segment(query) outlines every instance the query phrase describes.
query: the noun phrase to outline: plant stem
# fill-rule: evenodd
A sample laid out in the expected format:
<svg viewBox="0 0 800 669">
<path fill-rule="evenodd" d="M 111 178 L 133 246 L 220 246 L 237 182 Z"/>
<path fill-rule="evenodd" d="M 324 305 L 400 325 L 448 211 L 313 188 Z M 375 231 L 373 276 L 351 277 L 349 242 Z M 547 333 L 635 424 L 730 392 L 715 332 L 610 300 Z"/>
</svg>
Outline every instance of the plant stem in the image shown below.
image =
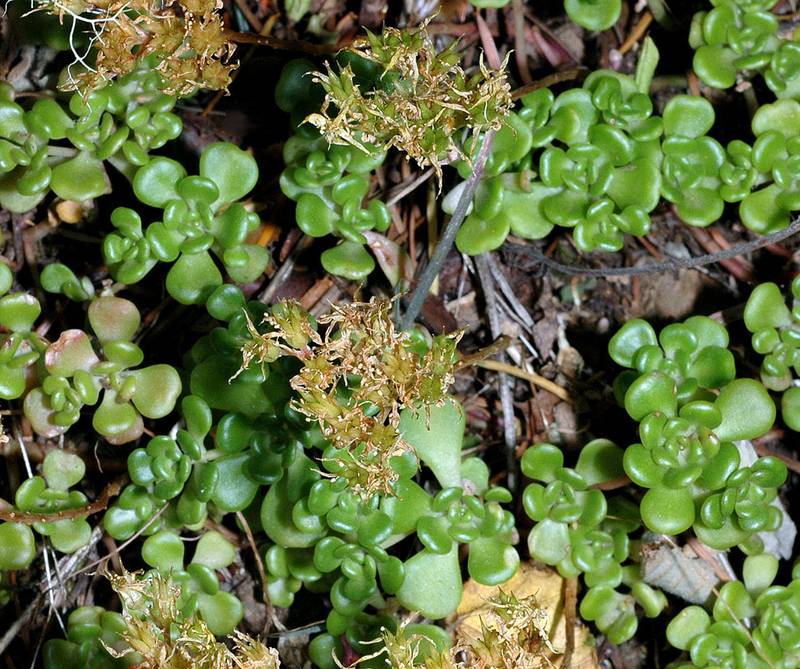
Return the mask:
<svg viewBox="0 0 800 669">
<path fill-rule="evenodd" d="M 405 330 L 412 326 L 420 312 L 433 282 L 438 275 L 446 257 L 451 249 L 457 233 L 465 218 L 478 185 L 483 175 L 486 161 L 491 150 L 494 136 L 494 130 L 490 130 L 484 135 L 484 140 L 474 163 L 472 172 L 460 196 L 455 209 L 428 263 L 420 276 L 410 300 L 406 311 L 400 322 L 400 329 Z"/>
</svg>

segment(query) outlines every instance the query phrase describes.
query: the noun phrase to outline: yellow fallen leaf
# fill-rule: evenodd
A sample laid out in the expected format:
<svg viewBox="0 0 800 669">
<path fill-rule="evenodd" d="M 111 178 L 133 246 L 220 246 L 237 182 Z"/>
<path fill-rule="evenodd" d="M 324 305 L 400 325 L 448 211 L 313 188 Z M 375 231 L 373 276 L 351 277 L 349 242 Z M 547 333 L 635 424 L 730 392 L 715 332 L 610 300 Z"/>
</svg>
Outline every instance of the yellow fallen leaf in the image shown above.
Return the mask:
<svg viewBox="0 0 800 669">
<path fill-rule="evenodd" d="M 462 627 L 472 628 L 472 636 L 480 630 L 482 614 L 488 611 L 487 602 L 498 595 L 500 591 L 520 599 L 533 595 L 540 607 L 546 611 L 549 621 L 549 639 L 556 653 L 548 655 L 553 667 L 561 667 L 563 663 L 561 657 L 566 647 L 566 622 L 564 614 L 564 579 L 553 569 L 539 563 L 528 562 L 522 564 L 514 577 L 500 586 L 484 586 L 471 579 L 465 584 L 461 602 L 456 613 L 455 628 L 457 635 Z M 577 621 L 575 629 L 575 645 L 570 664 L 570 669 L 600 669 L 592 639 L 586 626 Z"/>
</svg>

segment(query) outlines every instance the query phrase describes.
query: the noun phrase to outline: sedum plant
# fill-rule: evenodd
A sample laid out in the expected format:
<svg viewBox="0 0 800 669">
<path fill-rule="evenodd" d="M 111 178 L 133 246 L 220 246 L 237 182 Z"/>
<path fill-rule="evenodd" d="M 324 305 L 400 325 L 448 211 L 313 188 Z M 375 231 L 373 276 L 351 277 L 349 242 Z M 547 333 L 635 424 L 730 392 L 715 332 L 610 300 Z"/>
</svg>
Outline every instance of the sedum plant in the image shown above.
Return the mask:
<svg viewBox="0 0 800 669">
<path fill-rule="evenodd" d="M 203 669 L 276 669 L 280 666 L 277 651 L 246 635 L 236 632 L 230 636 L 231 646 L 217 640 L 209 626 L 185 600 L 185 592 L 170 576 L 151 572 L 143 575 L 125 572 L 110 576 L 112 586 L 122 601 L 122 613 L 108 612 L 97 606 L 78 608 L 69 615 L 67 640 L 48 640 L 43 648 L 45 669 L 71 669 L 80 665 L 92 669 L 114 669 L 133 665 L 148 669 L 187 669 L 194 666 Z"/>
<path fill-rule="evenodd" d="M 52 437 L 62 434 L 80 418 L 81 409 L 86 405 L 97 406 L 91 419 L 94 429 L 112 443 L 125 443 L 138 438 L 144 431 L 143 417 L 155 419 L 164 417 L 171 412 L 182 389 L 180 377 L 173 367 L 163 364 L 139 368 L 144 356 L 142 351 L 132 340 L 140 325 L 140 315 L 134 304 L 128 300 L 105 294 L 92 300 L 88 309 L 88 320 L 97 340 L 97 350 L 87 332 L 75 329 L 66 330 L 44 350 L 36 384 L 25 397 L 24 410 L 34 429 L 43 436 Z"/>
<path fill-rule="evenodd" d="M 723 326 L 706 317 L 692 317 L 683 323 L 666 326 L 658 336 L 646 320 L 629 320 L 609 342 L 609 353 L 617 363 L 632 369 L 619 376 L 614 388 L 630 416 L 639 423 L 640 442 L 626 448 L 623 463 L 626 474 L 638 485 L 648 489 L 639 507 L 643 521 L 650 530 L 673 535 L 692 528 L 706 545 L 722 550 L 738 544 L 749 553 L 764 549 L 757 532 L 777 530 L 782 520 L 778 509 L 770 505 L 787 475 L 785 465 L 774 457 L 759 458 L 751 467 L 742 467 L 740 454 L 733 442 L 762 436 L 774 425 L 775 405 L 764 387 L 754 379 L 736 379 L 733 359 L 727 348 L 728 336 Z"/>
<path fill-rule="evenodd" d="M 363 142 L 376 144 L 383 149 L 396 148 L 423 167 L 431 165 L 441 183 L 442 178 L 440 162 L 452 154 L 465 156 L 454 135 L 465 128 L 476 134 L 490 129 L 499 130 L 511 104 L 510 88 L 503 67 L 496 71 L 488 70 L 482 62 L 478 72 L 470 76 L 461 69 L 456 41 L 438 54 L 424 24 L 420 29 L 403 31 L 387 27 L 378 35 L 367 31 L 367 38 L 351 47 L 354 53 L 377 67 L 381 84 L 371 91 L 364 91 L 358 85 L 355 73 L 348 64 L 336 73 L 328 64 L 326 73 L 317 73 L 315 79 L 326 92 L 320 112 L 309 115 L 306 120 L 318 129 L 329 143 L 355 146 L 368 154 L 370 150 Z"/>
<path fill-rule="evenodd" d="M 269 254 L 263 247 L 248 242 L 247 238 L 260 224 L 260 218 L 238 201 L 252 190 L 258 178 L 257 164 L 250 154 L 229 143 L 218 142 L 205 147 L 200 158 L 199 175 L 189 177 L 180 162 L 158 156 L 139 168 L 133 176 L 133 191 L 142 204 L 163 210 L 162 218 L 143 227 L 140 215 L 130 208 L 120 207 L 112 211 L 111 222 L 118 231 L 106 237 L 103 246 L 104 256 L 117 280 L 129 284 L 139 282 L 159 261 L 174 263 L 166 277 L 166 290 L 179 302 L 186 304 L 202 304 L 212 291 L 223 282 L 223 278 L 209 251 L 218 257 L 230 277 L 239 283 L 249 283 L 258 279 L 269 262 Z"/>
<path fill-rule="evenodd" d="M 274 95 L 278 106 L 292 116 L 293 124 L 299 124 L 294 135 L 284 144 L 283 157 L 286 167 L 280 178 L 280 187 L 284 195 L 297 203 L 295 217 L 300 230 L 312 237 L 322 237 L 332 234 L 342 240 L 338 245 L 323 251 L 320 259 L 324 269 L 333 274 L 353 280 L 363 280 L 374 270 L 375 262 L 365 247 L 368 231 L 386 232 L 391 222 L 389 209 L 379 199 L 370 199 L 366 206 L 361 205 L 369 193 L 371 175 L 384 161 L 385 153 L 372 145 L 367 152 L 354 146 L 330 145 L 309 126 L 302 126 L 305 116 L 313 109 L 314 101 L 321 105 L 322 89 L 309 78 L 315 65 L 309 61 L 299 59 L 286 63 Z M 362 85 L 369 86 L 374 73 L 362 63 L 352 59 L 361 74 Z"/>
<path fill-rule="evenodd" d="M 799 631 L 796 612 L 799 600 L 797 565 L 793 570 L 791 583 L 787 586 L 773 585 L 778 569 L 778 560 L 772 555 L 747 556 L 743 568 L 743 580 L 735 580 L 724 584 L 718 592 L 710 614 L 704 607 L 691 606 L 682 610 L 667 626 L 667 638 L 673 646 L 687 652 L 689 659 L 669 665 L 675 668 L 734 666 L 787 668 L 797 666 L 800 661 L 800 651 L 797 640 Z"/>
<path fill-rule="evenodd" d="M 82 481 L 85 471 L 85 465 L 79 456 L 57 449 L 48 451 L 43 463 L 43 476 L 36 476 L 29 478 L 18 487 L 15 494 L 15 506 L 18 511 L 51 514 L 85 506 L 89 502 L 84 494 L 71 488 Z M 88 544 L 92 529 L 84 517 L 33 523 L 33 528 L 40 534 L 48 537 L 56 550 L 66 553 L 71 553 Z"/>
<path fill-rule="evenodd" d="M 485 170 L 486 178 L 476 192 L 472 210 L 459 231 L 456 242 L 461 251 L 473 255 L 499 247 L 510 231 L 525 238 L 543 238 L 556 226 L 572 228 L 575 243 L 581 251 L 621 249 L 624 233 L 645 235 L 651 225 L 649 214 L 659 203 L 662 119 L 653 115 L 652 101 L 644 91 L 650 86 L 633 77 L 606 70 L 591 73 L 581 88 L 571 89 L 556 96 L 548 89 L 540 89 L 522 97 L 523 107 L 498 134 Z M 443 207 L 446 212 L 453 212 L 462 184 L 444 198 Z M 468 168 L 462 164 L 461 175 L 466 178 Z"/>
<path fill-rule="evenodd" d="M 134 70 L 114 83 L 83 96 L 76 92 L 65 106 L 51 98 L 39 98 L 28 110 L 14 100 L 14 90 L 6 83 L 0 85 L 0 206 L 13 212 L 25 212 L 35 207 L 51 191 L 64 200 L 84 201 L 109 193 L 111 188 L 104 161 L 109 161 L 126 174 L 149 161 L 149 153 L 177 137 L 182 129 L 182 121 L 172 111 L 176 99 L 159 91 L 160 75 L 151 69 L 152 63 L 146 61 L 141 68 Z"/>
<path fill-rule="evenodd" d="M 693 62 L 694 71 L 705 84 L 717 88 L 730 88 L 740 79 L 750 74 L 760 73 L 769 88 L 780 98 L 794 98 L 800 90 L 800 48 L 794 39 L 783 39 L 779 34 L 779 18 L 771 11 L 777 3 L 773 0 L 712 0 L 713 9 L 696 13 L 692 20 L 689 41 L 690 45 L 695 51 Z"/>
<path fill-rule="evenodd" d="M 47 347 L 47 342 L 31 329 L 41 313 L 41 306 L 36 298 L 26 293 L 20 292 L 9 293 L 13 285 L 13 274 L 7 265 L 0 263 L 0 326 L 3 330 L 0 334 L 0 398 L 7 400 L 17 399 L 23 395 L 35 377 L 35 365 Z"/>
<path fill-rule="evenodd" d="M 535 523 L 528 537 L 528 547 L 532 557 L 557 568 L 563 578 L 575 578 L 582 574 L 588 589 L 580 605 L 581 615 L 588 620 L 595 621 L 599 629 L 614 643 L 623 643 L 635 634 L 638 622 L 634 606 L 639 602 L 648 617 L 657 617 L 666 605 L 665 596 L 642 582 L 634 565 L 622 566 L 634 555 L 629 535 L 640 527 L 639 515 L 634 505 L 623 498 L 606 499 L 602 491 L 591 486 L 618 478 L 622 473 L 623 450 L 608 440 L 595 439 L 582 448 L 575 468 L 565 468 L 562 450 L 550 444 L 538 444 L 526 450 L 521 461 L 522 474 L 537 481 L 528 485 L 523 492 L 523 505 L 526 513 Z M 630 594 L 622 594 L 616 589 L 623 585 L 630 587 Z"/>
<path fill-rule="evenodd" d="M 43 662 L 45 669 L 74 669 L 79 666 L 88 669 L 125 669 L 136 656 L 115 658 L 110 652 L 124 652 L 128 647 L 122 637 L 126 628 L 123 616 L 119 613 L 106 610 L 99 606 L 83 606 L 72 610 L 67 619 L 67 639 L 48 639 L 43 646 Z"/>
<path fill-rule="evenodd" d="M 180 0 L 165 6 L 153 0 L 79 0 L 66 7 L 55 0 L 35 0 L 30 9 L 54 15 L 62 22 L 66 13 L 72 21 L 69 43 L 76 60 L 68 69 L 62 88 L 87 93 L 101 88 L 112 80 L 118 81 L 144 65 L 158 75 L 159 89 L 171 95 L 185 97 L 204 89 L 215 90 L 227 89 L 237 63 L 232 59 L 235 47 L 226 34 L 218 4 Z M 91 67 L 85 59 L 89 54 L 79 57 L 72 39 L 77 27 L 82 25 L 91 33 Z"/>
<path fill-rule="evenodd" d="M 232 593 L 221 590 L 217 571 L 230 565 L 236 557 L 236 550 L 220 533 L 213 531 L 204 532 L 197 543 L 191 562 L 184 567 L 184 542 L 178 534 L 169 530 L 160 530 L 146 539 L 141 547 L 142 559 L 154 570 L 145 574 L 145 578 L 157 579 L 168 576 L 181 593 L 178 604 L 182 614 L 188 617 L 196 614 L 204 622 L 211 634 L 219 636 L 231 634 L 244 616 L 244 608 L 240 600 Z"/>
<path fill-rule="evenodd" d="M 800 390 L 792 382 L 800 367 L 800 349 L 798 349 L 798 319 L 800 315 L 797 302 L 800 295 L 800 280 L 795 278 L 791 284 L 792 306 L 791 311 L 785 303 L 783 295 L 775 283 L 764 283 L 757 286 L 752 292 L 745 306 L 744 319 L 748 331 L 752 333 L 752 346 L 755 352 L 763 356 L 761 367 L 761 379 L 765 386 L 774 391 L 782 392 L 781 411 L 784 422 L 796 432 L 800 427 Z"/>
</svg>

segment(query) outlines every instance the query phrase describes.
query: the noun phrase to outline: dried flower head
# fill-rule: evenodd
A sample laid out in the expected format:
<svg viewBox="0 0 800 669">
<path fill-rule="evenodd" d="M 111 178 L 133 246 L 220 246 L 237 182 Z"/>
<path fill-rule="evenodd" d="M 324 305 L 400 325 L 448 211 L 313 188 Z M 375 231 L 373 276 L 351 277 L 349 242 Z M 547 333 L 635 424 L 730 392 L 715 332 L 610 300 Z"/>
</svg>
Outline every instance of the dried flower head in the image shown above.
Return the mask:
<svg viewBox="0 0 800 669">
<path fill-rule="evenodd" d="M 73 31 L 82 30 L 88 34 L 91 47 L 95 50 L 94 65 L 88 63 L 89 50 L 81 55 L 73 44 L 74 63 L 68 70 L 69 75 L 64 87 L 70 90 L 90 91 L 100 88 L 108 81 L 133 71 L 141 59 L 154 55 L 158 57 L 156 69 L 163 77 L 162 91 L 170 95 L 187 96 L 201 89 L 220 90 L 227 89 L 236 65 L 232 58 L 236 46 L 227 37 L 220 10 L 223 6 L 221 0 L 69 0 L 34 0 L 34 11 L 46 11 L 72 23 Z M 73 72 L 75 65 L 80 66 L 81 73 Z"/>
<path fill-rule="evenodd" d="M 497 596 L 489 600 L 486 612 L 480 615 L 481 629 L 477 630 L 465 625 L 459 629 L 459 649 L 468 659 L 468 667 L 476 669 L 537 669 L 551 665 L 547 654 L 556 652 L 549 639 L 548 627 L 550 622 L 546 609 L 539 606 L 533 595 L 520 599 L 512 594 L 507 594 L 500 590 Z"/>
<path fill-rule="evenodd" d="M 252 339 L 243 348 L 243 369 L 253 362 L 263 364 L 273 362 L 282 355 L 291 355 L 304 363 L 301 370 L 290 382 L 297 395 L 292 407 L 318 423 L 334 455 L 326 461 L 332 476 L 346 478 L 351 490 L 365 497 L 377 492 L 391 494 L 398 475 L 390 464 L 392 459 L 410 448 L 400 437 L 398 430 L 400 411 L 405 408 L 417 409 L 442 403 L 453 380 L 459 334 L 435 337 L 429 350 L 422 355 L 413 350 L 409 333 L 396 331 L 390 315 L 392 301 L 373 299 L 369 302 L 335 306 L 330 314 L 318 320 L 327 329 L 323 338 L 311 327 L 308 317 L 295 302 L 282 302 L 264 320 L 271 329 L 262 335 L 248 320 L 248 329 Z"/>
<path fill-rule="evenodd" d="M 438 54 L 424 24 L 417 30 L 411 31 L 385 27 L 379 36 L 368 31 L 367 38 L 354 44 L 349 50 L 383 67 L 382 85 L 371 91 L 361 90 L 349 65 L 336 72 L 326 63 L 326 73 L 317 73 L 314 79 L 324 87 L 326 95 L 321 111 L 308 116 L 306 121 L 316 126 L 330 143 L 353 145 L 368 153 L 367 143 L 399 149 L 422 166 L 432 165 L 440 184 L 442 179 L 440 162 L 449 157 L 467 158 L 457 139 L 461 130 L 470 129 L 474 134 L 491 129 L 499 129 L 511 107 L 512 101 L 504 63 L 498 71 L 488 69 L 481 60 L 478 72 L 470 76 L 459 66 L 458 43 L 454 43 Z"/>
<path fill-rule="evenodd" d="M 423 635 L 416 633 L 409 633 L 407 623 L 403 622 L 394 633 L 382 626 L 381 637 L 361 643 L 368 645 L 373 644 L 382 646 L 376 652 L 363 656 L 349 666 L 354 667 L 364 662 L 383 657 L 386 666 L 391 669 L 469 669 L 471 668 L 456 660 L 456 654 L 451 648 L 441 651 L 435 648 L 431 640 Z M 334 660 L 340 669 L 345 669 L 338 659 L 334 655 Z"/>
<path fill-rule="evenodd" d="M 208 628 L 205 622 L 196 615 L 186 616 L 181 611 L 181 590 L 175 583 L 156 572 L 146 575 L 125 572 L 109 575 L 112 587 L 119 595 L 123 608 L 122 615 L 127 627 L 120 635 L 130 649 L 122 652 L 106 647 L 115 658 L 136 652 L 141 658 L 136 665 L 142 669 L 276 669 L 281 666 L 277 651 L 244 634 L 236 632 L 230 638 L 233 646 L 232 650 L 224 643 L 218 641 Z"/>
</svg>

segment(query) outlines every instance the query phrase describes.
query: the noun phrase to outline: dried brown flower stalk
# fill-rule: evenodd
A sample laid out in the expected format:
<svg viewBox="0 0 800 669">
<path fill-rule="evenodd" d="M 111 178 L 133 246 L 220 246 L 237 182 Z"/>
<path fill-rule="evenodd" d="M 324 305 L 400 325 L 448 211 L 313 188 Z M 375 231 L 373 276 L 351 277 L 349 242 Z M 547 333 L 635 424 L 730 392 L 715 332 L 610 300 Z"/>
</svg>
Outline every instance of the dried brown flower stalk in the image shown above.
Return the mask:
<svg viewBox="0 0 800 669">
<path fill-rule="evenodd" d="M 232 651 L 225 643 L 217 641 L 203 620 L 196 615 L 184 616 L 180 610 L 181 589 L 169 579 L 155 573 L 145 576 L 124 572 L 108 576 L 113 588 L 120 596 L 126 628 L 120 635 L 130 649 L 122 652 L 106 647 L 107 651 L 116 657 L 136 653 L 136 667 L 143 669 L 279 669 L 280 663 L 277 651 L 244 634 L 236 632 L 229 638 L 233 643 Z"/>
<path fill-rule="evenodd" d="M 454 43 L 438 54 L 424 24 L 417 31 L 404 31 L 386 27 L 379 36 L 369 32 L 366 39 L 355 43 L 349 50 L 384 67 L 382 86 L 370 91 L 361 90 L 349 65 L 337 73 L 326 63 L 327 73 L 316 73 L 315 80 L 325 88 L 326 96 L 321 112 L 309 116 L 306 121 L 316 126 L 330 143 L 353 145 L 369 153 L 368 144 L 376 144 L 385 149 L 391 147 L 399 149 L 422 166 L 433 166 L 441 185 L 442 176 L 440 163 L 447 158 L 469 159 L 460 145 L 460 131 L 470 129 L 476 137 L 479 132 L 500 128 L 512 105 L 510 87 L 505 74 L 505 61 L 499 70 L 490 70 L 481 62 L 477 74 L 468 76 L 459 65 L 458 43 Z"/>
<path fill-rule="evenodd" d="M 89 92 L 101 87 L 108 81 L 132 72 L 142 59 L 155 55 L 155 68 L 163 77 L 163 92 L 170 95 L 187 96 L 202 88 L 213 90 L 227 89 L 236 65 L 232 58 L 236 46 L 227 38 L 220 11 L 222 4 L 221 0 L 74 0 L 36 0 L 33 11 L 45 11 L 72 22 L 73 30 L 86 28 L 90 37 L 90 42 L 96 53 L 94 65 L 88 63 L 85 56 L 72 49 L 81 72 L 74 73 L 71 66 L 64 88 Z"/>
<path fill-rule="evenodd" d="M 282 355 L 290 355 L 302 361 L 303 367 L 290 383 L 298 395 L 292 407 L 319 424 L 323 434 L 333 447 L 332 476 L 346 478 L 351 489 L 365 498 L 377 492 L 392 494 L 397 475 L 390 461 L 410 448 L 399 436 L 398 427 L 401 409 L 423 407 L 443 403 L 454 378 L 456 346 L 461 334 L 435 337 L 429 350 L 421 355 L 412 349 L 410 333 L 396 331 L 390 315 L 391 301 L 374 299 L 369 302 L 333 307 L 332 313 L 319 319 L 320 325 L 327 326 L 324 338 L 312 329 L 307 316 L 295 302 L 282 302 L 264 320 L 272 329 L 261 335 L 252 323 L 248 323 L 252 340 L 243 347 L 243 369 L 253 362 L 264 363 L 272 362 Z"/>
</svg>

